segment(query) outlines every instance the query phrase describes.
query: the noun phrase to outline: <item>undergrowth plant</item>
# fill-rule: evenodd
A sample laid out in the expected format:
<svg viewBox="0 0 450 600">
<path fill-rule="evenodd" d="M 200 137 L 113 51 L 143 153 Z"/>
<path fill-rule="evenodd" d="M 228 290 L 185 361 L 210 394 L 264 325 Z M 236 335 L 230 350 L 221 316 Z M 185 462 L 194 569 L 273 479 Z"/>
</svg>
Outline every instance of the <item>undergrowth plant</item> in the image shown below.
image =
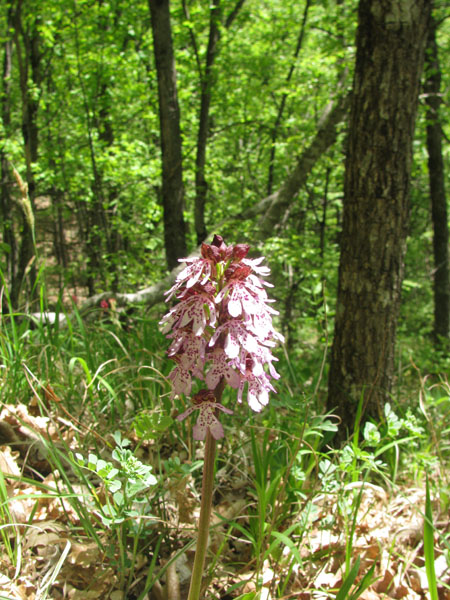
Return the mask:
<svg viewBox="0 0 450 600">
<path fill-rule="evenodd" d="M 144 464 L 138 459 L 130 448 L 130 441 L 122 438 L 121 432 L 117 431 L 113 435 L 115 447 L 111 454 L 112 460 L 108 461 L 90 452 L 86 460 L 79 452 L 75 456 L 77 463 L 101 479 L 105 489 L 104 501 L 100 500 L 96 493 L 92 493 L 97 514 L 104 526 L 112 531 L 117 541 L 119 566 L 118 570 L 122 578 L 120 586 L 123 590 L 125 586 L 125 573 L 129 574 L 127 587 L 131 584 L 133 572 L 133 565 L 136 559 L 139 544 L 150 532 L 155 519 L 149 499 L 150 488 L 157 484 L 157 479 L 152 473 L 152 467 Z M 127 552 L 128 540 L 132 540 L 130 556 Z M 110 557 L 113 561 L 116 555 L 114 546 Z"/>
<path fill-rule="evenodd" d="M 250 407 L 258 413 L 267 403 L 269 391 L 275 391 L 269 380 L 280 378 L 272 363 L 275 359 L 270 350 L 282 337 L 272 327 L 272 314 L 278 314 L 271 306 L 264 287 L 270 285 L 261 278 L 269 273 L 269 269 L 261 265 L 263 258 L 255 259 L 246 258 L 250 248 L 247 244 L 226 245 L 220 235 L 215 235 L 211 244 L 201 244 L 201 258 L 183 259 L 188 265 L 177 277 L 175 285 L 168 291 L 168 300 L 175 295 L 178 302 L 161 321 L 162 330 L 172 341 L 168 354 L 177 364 L 169 376 L 173 384 L 172 395 L 192 396 L 192 405 L 177 418 L 181 421 L 196 411 L 200 413 L 193 430 L 194 439 L 205 440 L 205 452 L 201 502 L 196 551 L 188 599 L 197 600 L 201 597 L 204 564 L 208 538 L 214 480 L 216 441 L 224 437 L 224 430 L 219 418 L 220 413 L 233 414 L 232 410 L 220 403 L 226 384 L 237 389 L 238 402 L 242 402 L 244 388 L 247 388 L 247 400 Z M 204 382 L 205 386 L 192 394 L 193 378 Z"/>
<path fill-rule="evenodd" d="M 191 260 L 171 291 L 178 301 L 158 329 L 158 319 L 136 313 L 126 329 L 99 306 L 87 318 L 73 305 L 68 309 L 58 302 L 53 307 L 58 315 L 52 323 L 13 309 L 4 290 L 0 335 L 0 392 L 2 404 L 14 415 L 14 405 L 23 404 L 47 418 L 60 437 L 37 436 L 55 473 L 55 485 L 49 486 L 37 472 L 0 478 L 0 535 L 5 557 L 17 578 L 24 567 L 22 555 L 27 529 L 35 527 L 34 517 L 43 498 L 56 501 L 66 516 L 71 538 L 95 543 L 105 561 L 118 575 L 116 586 L 126 596 L 144 599 L 194 542 L 175 526 L 167 482 L 183 480 L 195 496 L 202 466 L 209 463 L 208 478 L 217 469 L 244 474 L 243 511 L 229 518 L 217 516 L 224 533 L 202 581 L 197 577 L 201 590 L 207 582 L 219 586 L 217 574 L 247 568 L 247 579 L 236 577 L 226 590 L 229 596 L 255 600 L 267 589 L 274 599 L 288 596 L 296 576 L 309 566 L 308 539 L 314 529 L 338 535 L 343 579 L 338 588 L 321 590 L 337 600 L 356 599 L 375 578 L 373 564 L 361 578 L 361 562 L 356 559 L 360 521 L 368 507 L 366 492 L 374 483 L 397 492 L 411 478 L 424 490 L 426 471 L 443 515 L 448 511 L 450 494 L 448 477 L 450 389 L 445 377 L 422 377 L 419 401 L 393 399 L 384 407 L 382 420 L 355 427 L 351 439 L 339 450 L 328 446 L 338 426 L 331 414 L 321 414 L 320 397 L 306 394 L 303 383 L 313 367 L 290 355 L 282 356 L 278 393 L 262 412 L 236 411 L 235 397 L 247 398 L 253 409 L 263 409 L 271 389 L 270 377 L 278 377 L 273 367 L 272 345 L 281 339 L 268 326 L 273 313 L 260 277 L 268 273 L 260 263 L 243 256 L 245 246 L 225 246 L 217 239 L 200 259 Z M 431 587 L 440 584 L 439 578 L 433 583 L 432 558 L 438 544 L 448 546 L 448 539 L 438 532 L 428 489 L 425 514 L 427 572 Z M 37 586 L 43 598 L 50 595 L 70 550 L 63 546 L 60 559 Z M 212 437 L 204 459 L 192 442 L 186 417 L 197 410 L 200 416 L 192 431 L 195 439 Z M 34 504 L 26 524 L 16 525 L 11 503 L 22 498 Z M 36 491 L 10 496 L 9 481 L 31 487 Z M 44 292 L 38 298 L 38 313 L 43 316 L 48 309 Z M 176 363 L 173 371 L 164 355 L 167 343 L 164 333 L 170 336 L 169 357 Z M 322 550 L 321 560 L 334 560 L 332 546 Z M 334 507 L 317 521 L 321 503 Z M 142 579 L 141 554 L 151 556 Z M 257 293 L 263 296 L 257 311 L 251 307 Z M 242 587 L 250 580 L 256 591 L 246 592 Z M 214 531 L 203 517 L 203 532 Z M 69 511 L 76 515 L 76 525 L 70 524 Z M 256 328 L 255 320 L 261 313 L 266 315 Z M 73 425 L 74 438 L 63 435 Z M 246 550 L 233 555 L 234 544 Z M 173 395 L 179 415 L 175 422 Z M 232 555 L 235 564 L 224 566 Z M 303 368 L 302 384 L 296 379 Z M 222 450 L 214 457 L 215 444 Z M 184 404 L 189 395 L 193 404 Z"/>
</svg>

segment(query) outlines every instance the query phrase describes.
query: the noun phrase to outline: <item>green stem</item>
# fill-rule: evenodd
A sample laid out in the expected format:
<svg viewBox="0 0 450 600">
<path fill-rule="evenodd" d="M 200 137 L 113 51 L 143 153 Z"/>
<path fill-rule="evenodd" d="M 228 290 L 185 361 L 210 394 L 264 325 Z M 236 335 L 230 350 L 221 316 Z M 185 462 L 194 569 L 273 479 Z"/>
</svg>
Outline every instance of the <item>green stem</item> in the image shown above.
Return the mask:
<svg viewBox="0 0 450 600">
<path fill-rule="evenodd" d="M 215 461 L 216 441 L 213 437 L 208 429 L 206 438 L 202 487 L 201 503 L 196 551 L 195 555 L 188 600 L 199 600 L 200 596 L 204 564 L 208 541 L 210 517 L 211 513 L 213 489 L 214 485 L 214 467 Z"/>
<path fill-rule="evenodd" d="M 188 600 L 199 600 L 200 596 L 205 558 L 208 542 L 209 528 L 212 504 L 212 500 L 214 484 L 214 474 L 216 445 L 216 441 L 211 434 L 209 428 L 206 437 L 203 472 L 201 502 L 196 550 L 189 591 Z M 214 391 L 216 401 L 220 403 L 225 385 L 225 379 L 222 378 Z"/>
</svg>

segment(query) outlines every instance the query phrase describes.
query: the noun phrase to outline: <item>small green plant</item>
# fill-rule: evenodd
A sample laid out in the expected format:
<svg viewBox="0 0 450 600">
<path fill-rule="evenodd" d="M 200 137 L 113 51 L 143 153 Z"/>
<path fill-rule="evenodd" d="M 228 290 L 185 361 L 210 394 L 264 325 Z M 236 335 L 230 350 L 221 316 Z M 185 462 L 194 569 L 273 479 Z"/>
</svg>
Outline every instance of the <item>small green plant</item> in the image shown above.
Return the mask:
<svg viewBox="0 0 450 600">
<path fill-rule="evenodd" d="M 154 412 L 153 413 L 143 412 L 139 412 L 134 419 L 133 426 L 137 437 L 142 440 L 155 440 L 161 437 L 162 434 L 172 425 L 173 421 L 172 416 Z"/>
<path fill-rule="evenodd" d="M 112 531 L 118 543 L 118 564 L 121 581 L 120 586 L 123 590 L 125 586 L 125 573 L 129 573 L 130 584 L 139 541 L 149 531 L 156 518 L 150 512 L 151 507 L 147 496 L 149 489 L 157 483 L 156 477 L 151 473 L 152 467 L 144 464 L 137 458 L 129 447 L 131 442 L 123 437 L 118 430 L 113 435 L 116 446 L 112 453 L 113 462 L 105 460 L 90 452 L 86 460 L 80 453 L 75 454 L 75 459 L 80 467 L 87 469 L 100 478 L 105 488 L 105 504 L 101 501 L 98 495 L 94 492 L 94 497 L 98 515 L 103 525 Z M 130 538 L 132 542 L 132 551 L 130 559 L 127 549 L 127 543 Z M 112 545 L 110 552 L 110 558 L 114 562 L 116 550 Z"/>
<path fill-rule="evenodd" d="M 136 458 L 129 448 L 130 441 L 122 438 L 121 433 L 117 430 L 113 435 L 116 446 L 112 453 L 112 458 L 115 462 L 107 461 L 90 452 L 86 460 L 79 452 L 75 456 L 78 464 L 96 474 L 102 481 L 108 493 L 105 497 L 106 501 L 104 505 L 99 505 L 99 515 L 104 525 L 110 528 L 126 523 L 127 532 L 135 533 L 141 529 L 139 524 L 141 517 L 151 518 L 148 512 L 149 504 L 147 498 L 142 495 L 158 482 L 156 478 L 151 472 L 153 467 L 144 464 Z"/>
<path fill-rule="evenodd" d="M 346 445 L 339 452 L 339 465 L 341 470 L 346 473 L 350 480 L 354 482 L 360 479 L 362 472 L 386 479 L 391 483 L 395 483 L 398 474 L 400 463 L 400 448 L 415 448 L 424 435 L 424 430 L 409 409 L 404 417 L 399 417 L 387 402 L 384 408 L 384 420 L 379 423 L 370 421 L 366 422 L 360 439 L 359 432 L 359 427 L 355 428 L 355 434 L 351 442 Z"/>
<path fill-rule="evenodd" d="M 375 577 L 374 578 L 375 563 L 373 564 L 358 583 L 355 582 L 358 575 L 360 567 L 360 557 L 358 557 L 347 574 L 336 596 L 335 600 L 357 600 L 363 593 L 374 581 Z"/>
</svg>

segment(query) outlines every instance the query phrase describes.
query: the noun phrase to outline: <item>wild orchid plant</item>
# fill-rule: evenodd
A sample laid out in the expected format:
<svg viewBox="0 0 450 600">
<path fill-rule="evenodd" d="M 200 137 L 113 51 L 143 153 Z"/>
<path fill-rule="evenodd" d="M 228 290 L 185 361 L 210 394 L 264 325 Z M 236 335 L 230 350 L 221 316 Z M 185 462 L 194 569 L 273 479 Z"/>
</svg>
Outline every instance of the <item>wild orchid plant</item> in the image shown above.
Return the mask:
<svg viewBox="0 0 450 600">
<path fill-rule="evenodd" d="M 161 320 L 162 331 L 172 340 L 167 354 L 177 363 L 169 376 L 172 382 L 172 396 L 191 395 L 193 376 L 206 385 L 192 396 L 192 405 L 177 418 L 181 421 L 198 409 L 199 415 L 192 432 L 196 440 L 206 440 L 201 507 L 197 545 L 188 600 L 199 600 L 211 509 L 216 441 L 224 436 L 224 430 L 219 418 L 219 411 L 232 414 L 232 410 L 220 404 L 225 384 L 237 389 L 237 400 L 241 403 L 246 388 L 247 402 L 254 411 L 259 411 L 268 403 L 269 391 L 275 391 L 269 380 L 280 378 L 272 363 L 277 360 L 270 351 L 283 337 L 273 329 L 272 315 L 279 313 L 271 307 L 265 288 L 272 286 L 262 278 L 270 273 L 269 268 L 261 265 L 263 258 L 253 259 L 246 258 L 250 247 L 246 244 L 226 245 L 222 237 L 215 235 L 211 244 L 201 244 L 201 257 L 180 259 L 188 264 L 178 276 L 174 285 L 167 293 L 167 301 L 175 296 L 178 302 Z"/>
</svg>

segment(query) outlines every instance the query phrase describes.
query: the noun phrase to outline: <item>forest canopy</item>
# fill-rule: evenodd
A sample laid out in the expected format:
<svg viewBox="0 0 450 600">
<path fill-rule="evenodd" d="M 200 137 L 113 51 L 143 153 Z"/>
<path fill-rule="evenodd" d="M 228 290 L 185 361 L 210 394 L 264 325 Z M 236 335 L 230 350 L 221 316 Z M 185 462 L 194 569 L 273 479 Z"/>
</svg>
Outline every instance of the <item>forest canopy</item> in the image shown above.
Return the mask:
<svg viewBox="0 0 450 600">
<path fill-rule="evenodd" d="M 48 267 L 57 277 L 57 284 L 82 295 L 110 289 L 132 290 L 158 278 L 164 270 L 163 221 L 158 90 L 148 3 L 95 2 L 39 3 L 18 2 L 1 9 L 4 34 L 4 71 L 2 96 L 4 261 L 13 276 L 19 267 L 21 216 L 14 199 L 18 194 L 9 165 L 15 165 L 27 185 L 36 220 L 37 242 L 45 241 L 40 261 L 49 256 Z M 209 9 L 201 3 L 171 6 L 172 35 L 182 139 L 182 159 L 187 246 L 192 249 L 197 245 L 194 218 L 196 198 L 196 158 L 204 88 L 210 96 L 203 173 L 205 189 L 205 221 L 209 230 L 225 219 L 240 215 L 279 188 L 295 167 L 295 159 L 313 140 L 331 100 L 344 94 L 351 86 L 356 3 L 330 4 L 230 3 L 220 6 L 214 61 L 208 64 Z M 296 241 L 320 226 L 325 184 L 330 227 L 339 219 L 342 149 L 339 144 L 314 160 L 315 173 L 296 192 L 290 230 L 275 238 L 269 253 L 281 259 L 294 254 Z M 239 220 L 242 238 L 258 237 L 250 222 Z M 307 212 L 310 223 L 302 223 Z"/>
</svg>

